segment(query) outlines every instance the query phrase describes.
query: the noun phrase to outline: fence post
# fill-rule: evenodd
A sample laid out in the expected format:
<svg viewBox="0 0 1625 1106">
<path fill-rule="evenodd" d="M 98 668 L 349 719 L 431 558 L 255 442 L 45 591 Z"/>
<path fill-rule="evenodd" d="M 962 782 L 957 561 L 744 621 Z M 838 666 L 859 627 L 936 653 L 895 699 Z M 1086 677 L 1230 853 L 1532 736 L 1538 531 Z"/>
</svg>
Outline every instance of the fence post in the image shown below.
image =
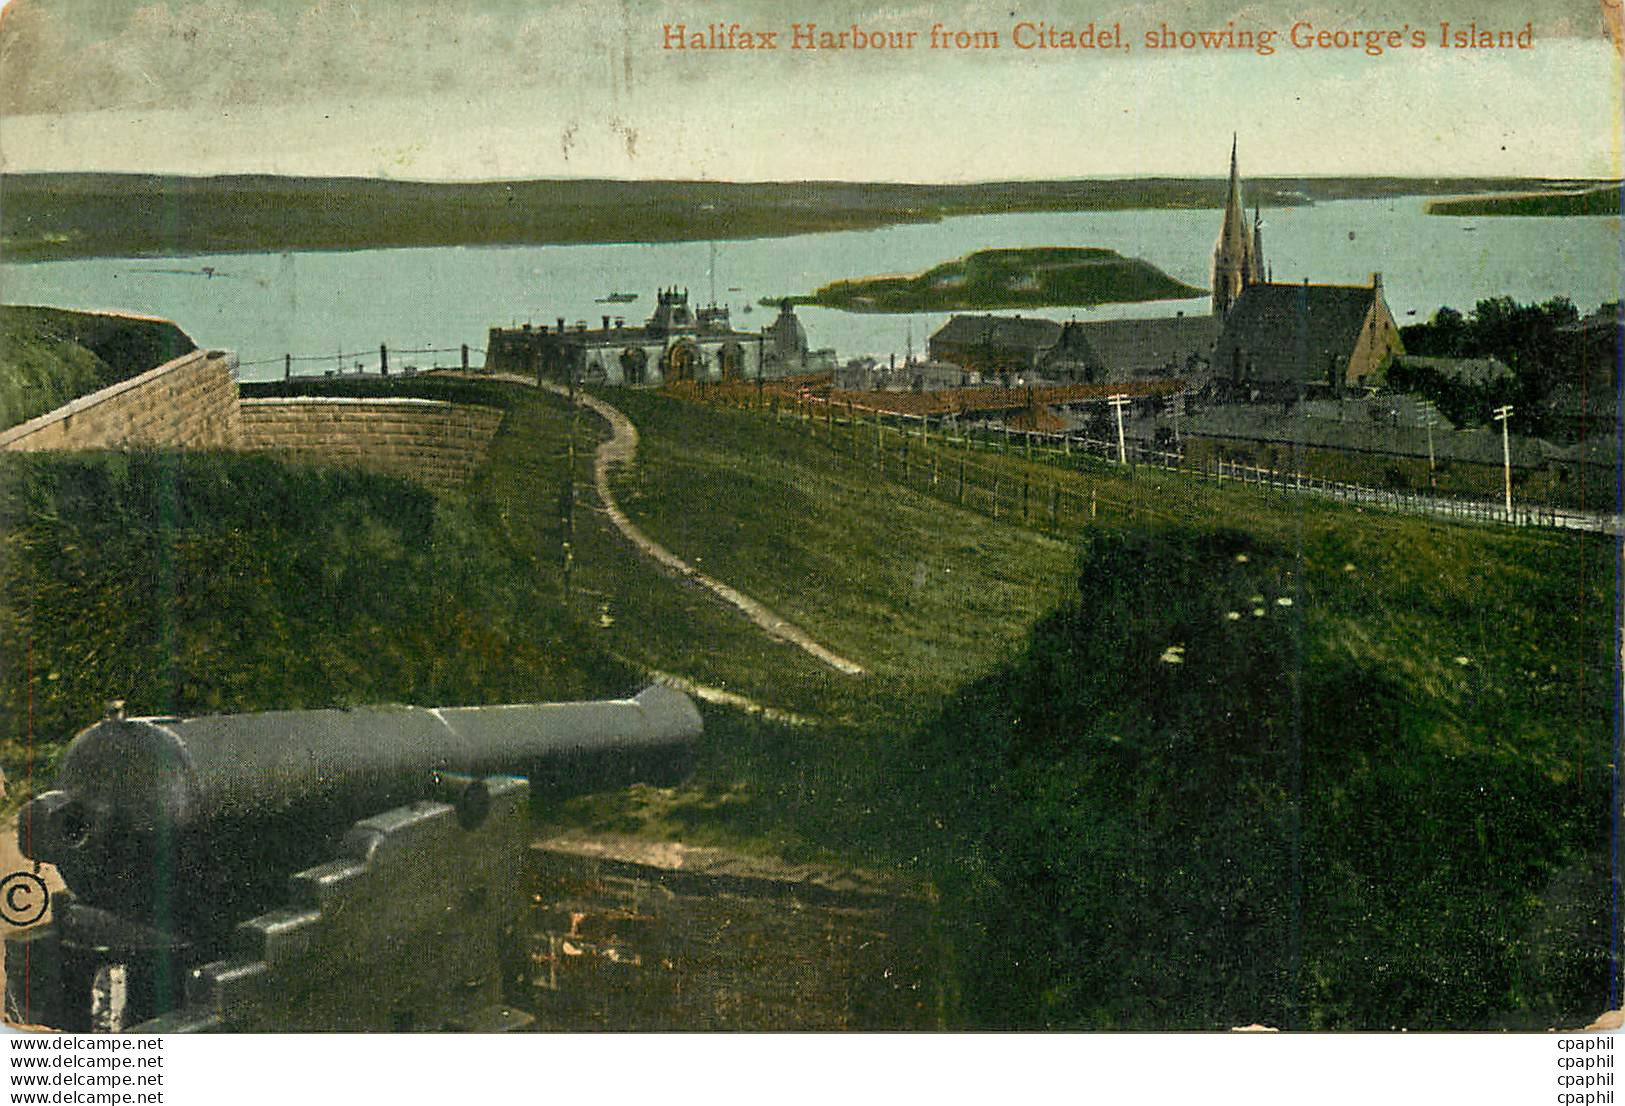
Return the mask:
<svg viewBox="0 0 1625 1106">
<path fill-rule="evenodd" d="M 464 342 L 461 346 L 461 368 L 464 373 L 468 372 L 469 368 L 469 346 Z"/>
<path fill-rule="evenodd" d="M 1029 521 L 1030 481 L 1029 476 L 1024 473 L 1022 487 L 1022 518 L 1024 522 Z M 1031 440 L 1029 436 L 1028 440 L 1029 448 Z"/>
<path fill-rule="evenodd" d="M 387 376 L 389 371 L 388 367 L 387 346 L 384 344 L 380 344 L 380 357 L 381 375 Z"/>
<path fill-rule="evenodd" d="M 291 353 L 285 353 L 284 360 L 284 377 L 285 381 L 291 379 Z"/>
</svg>

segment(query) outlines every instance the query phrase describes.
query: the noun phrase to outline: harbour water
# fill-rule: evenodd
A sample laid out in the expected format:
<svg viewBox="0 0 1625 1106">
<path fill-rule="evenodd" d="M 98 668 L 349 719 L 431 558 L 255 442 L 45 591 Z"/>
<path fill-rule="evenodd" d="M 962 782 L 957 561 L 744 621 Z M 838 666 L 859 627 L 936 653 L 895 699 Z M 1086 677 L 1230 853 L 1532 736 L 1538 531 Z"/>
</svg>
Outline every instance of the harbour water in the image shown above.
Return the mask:
<svg viewBox="0 0 1625 1106">
<path fill-rule="evenodd" d="M 9 303 L 128 311 L 171 318 L 203 345 L 237 350 L 246 380 L 281 376 L 283 354 L 322 359 L 298 362 L 298 372 L 376 365 L 379 344 L 398 350 L 471 346 L 475 365 L 490 326 L 586 319 L 595 327 L 605 314 L 641 323 L 661 286 L 687 287 L 694 303 L 725 302 L 739 329 L 757 329 L 774 316 L 758 299 L 805 292 L 844 277 L 919 271 L 980 248 L 1056 245 L 1100 246 L 1145 259 L 1181 281 L 1205 288 L 1220 217 L 1218 211 L 1141 211 L 980 215 L 916 225 L 737 241 L 476 248 L 452 247 L 78 260 L 0 265 L 0 298 Z M 1477 218 L 1427 216 L 1423 197 L 1343 201 L 1264 211 L 1264 250 L 1275 281 L 1363 283 L 1380 270 L 1388 303 L 1401 324 L 1424 319 L 1443 304 L 1467 311 L 1480 299 L 1503 294 L 1524 301 L 1566 295 L 1584 311 L 1621 297 L 1620 222 L 1617 217 Z M 948 314 L 871 315 L 802 307 L 799 314 L 815 347 L 834 347 L 841 357 L 916 353 Z M 1207 299 L 1024 311 L 1057 319 L 1207 312 Z M 451 363 L 456 357 L 401 354 L 390 367 Z M 614 290 L 639 293 L 632 303 L 596 303 Z"/>
</svg>

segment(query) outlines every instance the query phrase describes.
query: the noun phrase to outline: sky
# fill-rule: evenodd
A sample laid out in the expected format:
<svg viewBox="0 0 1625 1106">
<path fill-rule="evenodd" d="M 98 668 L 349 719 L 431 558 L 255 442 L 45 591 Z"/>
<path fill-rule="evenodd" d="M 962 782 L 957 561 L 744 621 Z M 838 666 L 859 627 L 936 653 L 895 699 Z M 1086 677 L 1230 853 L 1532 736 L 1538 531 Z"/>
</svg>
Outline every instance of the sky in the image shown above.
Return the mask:
<svg viewBox="0 0 1625 1106">
<path fill-rule="evenodd" d="M 1359 0 L 1339 6 L 1305 0 L 1000 3 L 874 3 L 863 0 L 567 3 L 535 0 L 6 0 L 0 12 L 0 163 L 7 171 L 86 170 L 190 173 L 260 172 L 434 180 L 590 177 L 744 180 L 820 179 L 945 181 L 1133 175 L 1215 175 L 1212 150 L 1236 131 L 1249 175 L 1468 175 L 1616 177 L 1620 174 L 1621 55 L 1604 19 L 1607 0 Z M 791 50 L 792 24 L 915 33 L 913 49 Z M 1121 27 L 1127 50 L 1018 49 L 1012 35 L 1020 23 L 1068 29 Z M 1167 29 L 1275 32 L 1274 50 L 1151 50 L 1144 39 Z M 714 23 L 776 34 L 777 50 L 668 50 L 668 28 L 682 23 L 691 35 Z M 1441 47 L 1442 24 L 1529 32 L 1529 48 L 1467 49 Z M 1292 27 L 1316 33 L 1397 31 L 1404 47 L 1294 46 Z M 930 30 L 998 32 L 1000 49 L 931 49 Z"/>
</svg>

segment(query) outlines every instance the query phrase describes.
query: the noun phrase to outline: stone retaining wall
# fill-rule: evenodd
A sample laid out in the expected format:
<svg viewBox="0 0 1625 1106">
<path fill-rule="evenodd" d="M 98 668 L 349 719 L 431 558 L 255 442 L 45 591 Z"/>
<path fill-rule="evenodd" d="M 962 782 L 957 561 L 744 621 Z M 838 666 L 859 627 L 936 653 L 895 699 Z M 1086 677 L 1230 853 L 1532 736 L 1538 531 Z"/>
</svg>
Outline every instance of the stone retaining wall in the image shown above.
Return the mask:
<svg viewBox="0 0 1625 1106">
<path fill-rule="evenodd" d="M 575 1031 L 939 1029 L 942 963 L 929 895 L 863 873 L 763 861 L 715 849 L 608 837 L 581 838 L 564 836 L 534 845 L 536 881 L 529 935 L 530 1008 L 540 1029 Z"/>
<path fill-rule="evenodd" d="M 271 452 L 291 461 L 313 464 L 348 464 L 381 474 L 404 476 L 441 491 L 464 483 L 483 462 L 504 413 L 498 409 L 419 399 L 364 399 L 317 397 L 242 399 L 240 447 L 246 450 Z"/>
<path fill-rule="evenodd" d="M 0 433 L 0 449 L 25 451 L 106 449 L 129 447 L 226 448 L 238 441 L 238 397 L 236 383 L 237 357 L 229 352 L 195 350 L 135 377 L 80 398 Z"/>
</svg>

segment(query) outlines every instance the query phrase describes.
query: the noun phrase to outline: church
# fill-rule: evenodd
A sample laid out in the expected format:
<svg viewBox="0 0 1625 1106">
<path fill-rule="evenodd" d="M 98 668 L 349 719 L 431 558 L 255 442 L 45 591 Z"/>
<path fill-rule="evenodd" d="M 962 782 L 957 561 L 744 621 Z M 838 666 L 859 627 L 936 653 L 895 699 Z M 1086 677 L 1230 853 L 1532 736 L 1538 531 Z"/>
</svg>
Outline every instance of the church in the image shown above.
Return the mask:
<svg viewBox="0 0 1625 1106">
<path fill-rule="evenodd" d="M 1275 283 L 1265 257 L 1261 213 L 1256 205 L 1249 221 L 1243 200 L 1236 140 L 1233 136 L 1228 187 L 1218 239 L 1213 251 L 1210 313 L 1067 323 L 1022 317 L 955 315 L 929 339 L 932 359 L 951 362 L 993 378 L 1117 384 L 1176 378 L 1216 402 L 1288 402 L 1363 393 L 1380 385 L 1385 366 L 1402 350 L 1399 331 L 1384 300 L 1380 272 L 1363 285 Z"/>
<path fill-rule="evenodd" d="M 1255 206 L 1251 227 L 1247 224 L 1238 169 L 1236 141 L 1233 137 L 1229 184 L 1221 230 L 1214 252 L 1212 274 L 1212 314 L 1220 323 L 1210 359 L 1210 392 L 1217 400 L 1235 402 L 1283 402 L 1361 394 L 1379 386 L 1388 363 L 1403 350 L 1399 330 L 1384 299 L 1380 273 L 1373 273 L 1368 285 L 1274 283 L 1265 263 L 1260 212 Z"/>
</svg>

